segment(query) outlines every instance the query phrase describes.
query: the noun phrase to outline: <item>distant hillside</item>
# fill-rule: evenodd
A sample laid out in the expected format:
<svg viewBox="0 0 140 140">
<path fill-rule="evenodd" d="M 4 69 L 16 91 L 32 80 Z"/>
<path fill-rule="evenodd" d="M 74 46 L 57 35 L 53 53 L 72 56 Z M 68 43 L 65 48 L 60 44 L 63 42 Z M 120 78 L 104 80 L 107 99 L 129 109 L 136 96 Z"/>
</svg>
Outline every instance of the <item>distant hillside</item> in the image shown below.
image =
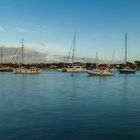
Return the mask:
<svg viewBox="0 0 140 140">
<path fill-rule="evenodd" d="M 60 55 L 54 54 L 49 54 L 45 51 L 37 49 L 30 48 L 28 47 L 24 47 L 24 62 L 25 64 L 30 63 L 58 63 L 65 62 L 70 63 L 72 62 L 72 58 L 70 57 L 67 61 L 67 56 Z M 21 47 L 0 47 L 0 62 L 2 61 L 2 63 L 21 63 L 22 61 L 22 54 Z M 75 57 L 74 62 L 87 63 L 97 63 L 96 58 L 80 57 Z M 102 64 L 105 63 L 111 63 L 111 62 L 107 60 L 103 60 L 101 59 L 97 61 L 99 62 L 98 63 Z M 117 61 L 113 63 L 121 63 L 123 62 Z M 2 57 L 2 60 L 1 59 Z"/>
<path fill-rule="evenodd" d="M 2 63 L 20 63 L 22 61 L 21 48 L 13 47 L 0 47 L 0 52 L 1 56 L 0 61 L 1 59 Z M 44 52 L 36 49 L 32 49 L 30 48 L 24 47 L 24 63 L 45 63 L 47 60 L 47 54 L 44 50 Z"/>
</svg>

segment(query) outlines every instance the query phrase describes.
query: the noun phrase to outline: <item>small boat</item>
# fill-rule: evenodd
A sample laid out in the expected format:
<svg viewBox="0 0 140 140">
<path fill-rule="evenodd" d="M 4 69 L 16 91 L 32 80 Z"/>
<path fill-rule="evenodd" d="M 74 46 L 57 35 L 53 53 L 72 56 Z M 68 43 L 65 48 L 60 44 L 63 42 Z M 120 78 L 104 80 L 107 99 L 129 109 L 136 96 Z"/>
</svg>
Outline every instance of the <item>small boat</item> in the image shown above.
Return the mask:
<svg viewBox="0 0 140 140">
<path fill-rule="evenodd" d="M 3 47 L 1 45 L 0 52 L 1 52 L 0 55 L 0 72 L 12 72 L 13 70 L 13 68 L 12 67 L 3 65 Z"/>
<path fill-rule="evenodd" d="M 135 74 L 136 72 L 136 70 L 135 69 L 125 68 L 124 69 L 120 69 L 119 72 L 121 74 Z"/>
<path fill-rule="evenodd" d="M 81 66 L 77 64 L 78 65 L 74 64 L 74 60 L 75 56 L 74 58 L 75 54 L 74 56 L 75 52 L 76 38 L 76 33 L 75 31 L 74 37 L 73 44 L 71 48 L 70 47 L 70 51 L 67 58 L 67 63 L 70 56 L 72 50 L 72 59 L 71 66 L 62 68 L 62 72 L 70 72 L 75 73 L 82 72 L 86 72 L 86 67 L 85 66 Z"/>
<path fill-rule="evenodd" d="M 18 68 L 13 69 L 13 73 L 18 74 L 38 74 L 42 71 L 38 68 L 34 67 L 29 67 L 21 66 Z M 24 48 L 23 39 L 22 42 L 22 48 L 21 46 L 22 52 L 22 66 L 24 64 L 23 61 L 24 61 L 23 52 Z"/>
<path fill-rule="evenodd" d="M 86 72 L 86 68 L 81 66 L 70 66 L 72 67 L 64 68 L 61 70 L 64 72 L 76 72 L 74 73 L 79 72 Z"/>
<path fill-rule="evenodd" d="M 124 64 L 126 65 L 125 68 L 119 70 L 119 73 L 122 74 L 135 74 L 136 72 L 136 70 L 134 69 L 130 69 L 132 68 L 127 67 L 127 32 L 125 35 L 125 60 Z"/>
<path fill-rule="evenodd" d="M 0 70 L 0 72 L 12 72 L 13 70 L 13 68 L 11 67 L 1 67 Z"/>
<path fill-rule="evenodd" d="M 113 76 L 114 73 L 113 73 L 108 70 L 98 70 L 94 69 L 96 70 L 88 70 L 86 71 L 89 75 L 94 76 Z"/>
<path fill-rule="evenodd" d="M 18 67 L 20 68 L 13 69 L 13 72 L 16 74 L 38 74 L 42 71 L 41 70 L 35 67 L 25 68 L 27 67 Z"/>
<path fill-rule="evenodd" d="M 114 68 L 110 69 L 109 70 L 109 71 L 114 73 L 118 72 L 118 69 Z"/>
</svg>

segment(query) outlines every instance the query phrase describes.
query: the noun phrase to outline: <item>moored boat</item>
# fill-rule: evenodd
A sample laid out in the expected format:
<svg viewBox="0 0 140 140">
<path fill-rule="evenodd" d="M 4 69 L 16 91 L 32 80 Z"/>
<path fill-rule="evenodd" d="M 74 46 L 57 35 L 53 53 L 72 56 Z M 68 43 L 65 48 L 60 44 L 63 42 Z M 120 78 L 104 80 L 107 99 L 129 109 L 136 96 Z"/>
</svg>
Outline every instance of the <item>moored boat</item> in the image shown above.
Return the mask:
<svg viewBox="0 0 140 140">
<path fill-rule="evenodd" d="M 27 67 L 18 67 L 20 68 L 13 69 L 13 72 L 16 74 L 38 74 L 42 71 L 41 70 L 35 67 L 25 68 Z"/>
<path fill-rule="evenodd" d="M 133 69 L 128 68 L 130 69 L 124 68 L 126 69 L 120 69 L 119 72 L 121 74 L 135 74 L 137 72 L 135 71 L 137 70 Z"/>
<path fill-rule="evenodd" d="M 75 52 L 76 38 L 76 33 L 75 31 L 74 37 L 73 44 L 71 48 L 70 47 L 70 51 L 68 55 L 67 60 L 67 62 L 66 60 L 67 63 L 70 56 L 72 50 L 72 59 L 71 66 L 66 67 L 62 68 L 62 72 L 70 72 L 75 73 L 82 72 L 86 72 L 86 67 L 84 66 L 82 66 L 74 64 L 74 63 L 75 54 L 74 56 Z"/>
<path fill-rule="evenodd" d="M 13 73 L 18 74 L 37 74 L 41 72 L 42 71 L 38 68 L 34 67 L 29 67 L 21 66 L 18 68 L 13 69 Z M 22 41 L 22 48 L 21 46 L 22 52 L 22 64 L 24 64 L 24 59 L 23 55 L 24 51 L 23 53 L 24 48 L 23 39 Z"/>
<path fill-rule="evenodd" d="M 0 72 L 12 72 L 13 70 L 13 68 L 9 66 L 3 65 L 4 63 L 3 64 L 3 59 L 5 59 L 3 56 L 3 47 L 1 45 L 0 52 Z"/>
<path fill-rule="evenodd" d="M 124 64 L 126 65 L 125 68 L 119 70 L 119 73 L 122 74 L 135 74 L 136 72 L 136 70 L 131 68 L 127 67 L 127 32 L 125 35 L 125 60 Z"/>
<path fill-rule="evenodd" d="M 88 70 L 86 71 L 89 75 L 94 76 L 113 76 L 114 73 L 113 73 L 108 70 Z"/>
<path fill-rule="evenodd" d="M 70 66 L 72 67 L 64 68 L 61 70 L 64 72 L 76 72 L 74 73 L 79 72 L 86 72 L 86 68 L 81 66 Z"/>
<path fill-rule="evenodd" d="M 0 72 L 12 72 L 13 70 L 13 68 L 11 67 L 1 67 L 0 70 Z"/>
</svg>

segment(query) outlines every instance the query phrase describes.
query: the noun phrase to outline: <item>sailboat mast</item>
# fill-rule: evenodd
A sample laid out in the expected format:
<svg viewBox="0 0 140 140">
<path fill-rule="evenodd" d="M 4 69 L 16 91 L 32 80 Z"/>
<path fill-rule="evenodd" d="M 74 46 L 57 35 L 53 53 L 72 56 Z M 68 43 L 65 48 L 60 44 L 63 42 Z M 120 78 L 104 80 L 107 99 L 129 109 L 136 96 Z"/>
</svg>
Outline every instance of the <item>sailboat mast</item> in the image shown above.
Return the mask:
<svg viewBox="0 0 140 140">
<path fill-rule="evenodd" d="M 115 56 L 115 51 L 113 51 L 111 62 L 111 64 L 113 64 Z"/>
<path fill-rule="evenodd" d="M 3 55 L 2 50 L 2 44 L 1 46 L 1 66 L 2 64 Z"/>
<path fill-rule="evenodd" d="M 95 61 L 97 65 L 98 63 L 98 52 L 96 52 L 96 56 Z"/>
<path fill-rule="evenodd" d="M 73 50 L 72 61 L 72 65 L 73 67 L 74 59 L 74 54 L 76 42 L 76 33 L 75 31 L 73 44 Z"/>
<path fill-rule="evenodd" d="M 23 57 L 24 51 L 23 53 L 24 49 L 24 39 L 22 39 L 22 48 L 21 46 L 22 52 L 22 65 L 24 62 L 24 55 Z"/>
<path fill-rule="evenodd" d="M 125 60 L 124 62 L 126 65 L 127 61 L 127 32 L 125 35 Z"/>
</svg>

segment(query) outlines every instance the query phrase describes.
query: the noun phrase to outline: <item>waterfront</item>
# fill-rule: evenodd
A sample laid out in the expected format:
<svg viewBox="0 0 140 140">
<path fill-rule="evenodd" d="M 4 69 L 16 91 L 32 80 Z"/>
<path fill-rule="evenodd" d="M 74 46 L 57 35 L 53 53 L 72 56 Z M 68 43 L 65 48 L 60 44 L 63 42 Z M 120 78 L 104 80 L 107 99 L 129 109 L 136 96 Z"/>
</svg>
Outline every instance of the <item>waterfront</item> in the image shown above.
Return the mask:
<svg viewBox="0 0 140 140">
<path fill-rule="evenodd" d="M 18 75 L 11 73 L 0 73 L 0 140 L 28 140 L 37 139 L 45 140 L 43 139 L 52 140 L 64 139 L 71 140 L 84 140 L 88 139 L 101 140 L 103 139 L 118 140 L 140 139 L 140 92 L 140 73 L 126 75 L 116 74 L 115 76 L 107 77 L 99 77 L 89 76 L 85 73 L 74 74 L 72 77 L 70 73 L 63 73 L 55 71 L 44 71 L 40 74 L 36 75 Z"/>
</svg>

